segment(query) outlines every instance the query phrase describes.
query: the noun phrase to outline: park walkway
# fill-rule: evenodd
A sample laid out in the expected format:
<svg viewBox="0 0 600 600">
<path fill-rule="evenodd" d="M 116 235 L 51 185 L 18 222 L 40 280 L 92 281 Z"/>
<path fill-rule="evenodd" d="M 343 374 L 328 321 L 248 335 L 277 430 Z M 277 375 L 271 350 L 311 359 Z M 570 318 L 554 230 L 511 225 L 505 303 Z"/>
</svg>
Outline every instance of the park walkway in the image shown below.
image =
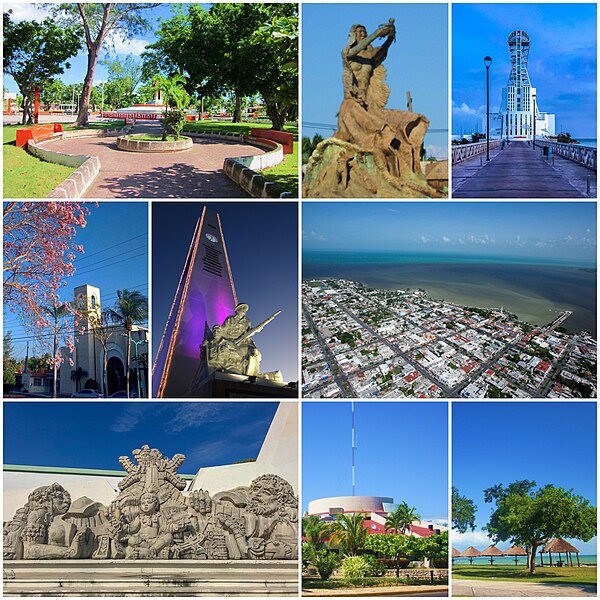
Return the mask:
<svg viewBox="0 0 600 600">
<path fill-rule="evenodd" d="M 480 166 L 480 158 L 476 157 L 453 166 L 453 198 L 581 198 L 586 196 L 572 184 L 566 172 L 553 167 L 551 162 L 541 156 L 541 147 L 535 150 L 525 142 L 511 142 L 505 149 L 496 151 L 487 164 L 483 155 L 483 166 Z M 580 168 L 593 175 L 595 181 L 596 174 L 580 165 Z"/>
<path fill-rule="evenodd" d="M 558 584 L 505 581 L 452 579 L 452 596 L 490 597 L 512 597 L 516 596 L 557 597 L 584 597 L 597 595 L 597 589 L 596 585 Z"/>
<path fill-rule="evenodd" d="M 250 145 L 210 138 L 195 138 L 193 148 L 182 152 L 168 153 L 137 153 L 117 150 L 115 137 L 82 137 L 48 142 L 43 146 L 49 149 L 71 154 L 99 156 L 101 164 L 100 172 L 84 196 L 89 198 L 248 198 L 248 194 L 231 181 L 222 171 L 224 158 L 262 154 L 262 150 Z M 160 125 L 146 123 L 135 127 L 133 133 L 149 133 L 158 134 L 162 131 Z"/>
</svg>

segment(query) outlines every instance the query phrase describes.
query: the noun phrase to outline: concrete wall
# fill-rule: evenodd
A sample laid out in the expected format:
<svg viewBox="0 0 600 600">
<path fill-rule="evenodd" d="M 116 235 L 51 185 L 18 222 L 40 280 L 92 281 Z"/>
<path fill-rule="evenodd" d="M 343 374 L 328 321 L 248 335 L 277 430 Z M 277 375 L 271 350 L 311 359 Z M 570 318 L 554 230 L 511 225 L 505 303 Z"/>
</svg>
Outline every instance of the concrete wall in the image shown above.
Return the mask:
<svg viewBox="0 0 600 600">
<path fill-rule="evenodd" d="M 318 499 L 309 502 L 308 509 L 308 514 L 329 514 L 330 509 L 341 509 L 345 512 L 384 512 L 384 503 L 393 503 L 393 498 L 372 496 L 341 496 L 339 497 L 333 497 Z"/>
<path fill-rule="evenodd" d="M 452 145 L 452 164 L 455 164 L 469 158 L 486 152 L 487 141 L 474 143 L 457 145 Z M 500 140 L 490 140 L 490 150 L 500 146 Z"/>
</svg>

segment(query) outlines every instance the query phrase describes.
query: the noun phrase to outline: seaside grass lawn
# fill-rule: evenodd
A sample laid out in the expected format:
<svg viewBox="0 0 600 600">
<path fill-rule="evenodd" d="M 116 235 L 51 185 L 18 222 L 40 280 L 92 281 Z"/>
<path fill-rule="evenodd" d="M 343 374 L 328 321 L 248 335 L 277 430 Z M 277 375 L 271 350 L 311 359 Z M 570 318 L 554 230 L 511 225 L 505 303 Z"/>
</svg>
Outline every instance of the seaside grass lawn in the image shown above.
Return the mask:
<svg viewBox="0 0 600 600">
<path fill-rule="evenodd" d="M 271 123 L 253 123 L 249 122 L 235 123 L 224 121 L 218 121 L 204 120 L 186 123 L 184 129 L 188 131 L 198 132 L 234 133 L 239 134 L 250 135 L 252 128 L 272 129 Z M 295 142 L 298 140 L 298 127 L 286 125 L 284 129 L 285 132 L 293 134 Z"/>
<path fill-rule="evenodd" d="M 597 567 L 536 567 L 536 575 L 531 575 L 525 566 L 496 565 L 492 566 L 460 565 L 454 564 L 452 568 L 452 577 L 458 579 L 483 579 L 501 581 L 511 581 L 560 584 L 574 584 L 597 585 Z"/>
<path fill-rule="evenodd" d="M 42 198 L 46 196 L 58 185 L 73 173 L 75 169 L 71 167 L 45 162 L 31 155 L 23 148 L 16 147 L 15 142 L 17 129 L 31 127 L 26 125 L 3 125 L 3 192 L 5 198 Z M 114 121 L 99 123 L 91 123 L 89 128 L 104 129 L 123 126 L 124 121 Z M 86 129 L 86 127 L 76 127 L 69 123 L 63 123 L 63 129 L 68 130 L 75 130 Z"/>
<path fill-rule="evenodd" d="M 293 154 L 284 155 L 284 161 L 274 167 L 263 170 L 259 172 L 268 180 L 278 184 L 288 191 L 292 193 L 296 196 L 298 192 L 298 153 L 299 143 L 294 140 L 294 150 Z"/>
</svg>

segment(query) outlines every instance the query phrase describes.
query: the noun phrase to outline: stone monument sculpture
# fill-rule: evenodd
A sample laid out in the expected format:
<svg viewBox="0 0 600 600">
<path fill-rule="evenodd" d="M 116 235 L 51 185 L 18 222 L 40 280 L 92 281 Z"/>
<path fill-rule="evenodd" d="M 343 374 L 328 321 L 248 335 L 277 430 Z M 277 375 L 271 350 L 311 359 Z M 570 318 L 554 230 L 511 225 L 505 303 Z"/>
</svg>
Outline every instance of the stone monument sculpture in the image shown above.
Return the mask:
<svg viewBox="0 0 600 600">
<path fill-rule="evenodd" d="M 72 503 L 68 492 L 58 483 L 38 488 L 29 495 L 27 502 L 4 527 L 4 559 L 163 559 L 243 559 L 284 560 L 297 558 L 298 502 L 291 485 L 281 477 L 269 474 L 256 478 L 250 485 L 218 493 L 212 496 L 202 489 L 185 495 L 186 482 L 175 473 L 186 457 L 180 453 L 169 459 L 158 450 L 145 445 L 133 451 L 134 462 L 124 455 L 119 461 L 128 474 L 119 484 L 120 492 L 108 507 L 84 497 Z"/>
<path fill-rule="evenodd" d="M 215 325 L 205 337 L 201 352 L 201 359 L 205 359 L 208 368 L 229 373 L 252 376 L 282 383 L 283 379 L 280 371 L 261 373 L 260 368 L 261 354 L 253 340 L 253 336 L 258 333 L 282 311 L 278 311 L 253 328 L 250 321 L 246 315 L 249 308 L 248 304 L 240 303 L 235 307 L 235 314 L 227 316 L 222 325 Z M 200 378 L 202 376 L 205 364 L 201 364 L 200 371 Z"/>
<path fill-rule="evenodd" d="M 429 186 L 420 166 L 422 144 L 430 122 L 425 116 L 409 111 L 386 109 L 390 89 L 385 82 L 386 70 L 382 63 L 387 57 L 389 48 L 396 38 L 394 19 L 390 19 L 369 36 L 364 25 L 354 24 L 350 29 L 348 40 L 342 51 L 344 97 L 338 115 L 338 127 L 334 135 L 318 144 L 308 162 L 303 180 L 303 196 L 308 197 L 439 197 L 441 193 Z M 377 48 L 371 44 L 379 38 L 385 38 L 383 44 Z"/>
</svg>

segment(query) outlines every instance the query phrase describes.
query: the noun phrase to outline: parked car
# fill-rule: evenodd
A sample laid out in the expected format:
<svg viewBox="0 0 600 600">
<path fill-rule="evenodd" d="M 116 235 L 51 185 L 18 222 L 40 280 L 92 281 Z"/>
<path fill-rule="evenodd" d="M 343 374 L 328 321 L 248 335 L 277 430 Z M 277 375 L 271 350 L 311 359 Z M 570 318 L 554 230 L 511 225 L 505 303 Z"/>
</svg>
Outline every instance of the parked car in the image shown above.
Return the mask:
<svg viewBox="0 0 600 600">
<path fill-rule="evenodd" d="M 109 396 L 111 398 L 126 398 L 126 392 L 125 390 L 121 390 L 116 392 Z M 136 398 L 138 397 L 136 392 L 132 391 L 130 391 L 129 398 Z"/>
<path fill-rule="evenodd" d="M 83 389 L 78 392 L 72 394 L 71 397 L 74 398 L 100 398 L 104 396 L 98 391 L 91 389 Z"/>
</svg>

